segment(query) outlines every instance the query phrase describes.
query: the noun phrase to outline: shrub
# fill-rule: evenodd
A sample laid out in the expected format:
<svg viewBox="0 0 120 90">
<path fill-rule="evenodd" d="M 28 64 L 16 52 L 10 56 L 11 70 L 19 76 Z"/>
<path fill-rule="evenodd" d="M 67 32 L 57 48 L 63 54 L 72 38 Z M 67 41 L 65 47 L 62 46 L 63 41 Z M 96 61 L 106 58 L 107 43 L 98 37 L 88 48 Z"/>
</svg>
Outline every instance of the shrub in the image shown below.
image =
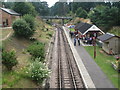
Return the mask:
<svg viewBox="0 0 120 90">
<path fill-rule="evenodd" d="M 30 64 L 30 67 L 29 65 L 27 73 L 31 79 L 40 84 L 42 83 L 44 79 L 48 77 L 49 73 L 50 72 L 47 68 L 43 63 L 38 61 L 37 58 L 36 58 L 34 62 Z"/>
<path fill-rule="evenodd" d="M 15 33 L 16 36 L 20 36 L 21 38 L 21 36 L 25 38 L 28 38 L 32 36 L 34 32 L 32 29 L 31 31 L 31 29 L 28 24 L 27 24 L 25 20 L 21 19 L 16 20 L 13 24 L 13 26 L 12 26 L 15 32 Z"/>
<path fill-rule="evenodd" d="M 52 33 L 47 33 L 48 36 L 52 37 Z"/>
<path fill-rule="evenodd" d="M 31 28 L 31 30 L 35 31 L 35 20 L 33 16 L 29 14 L 27 14 L 23 16 L 23 18 L 27 23 L 28 25 L 29 23 L 29 27 Z"/>
<path fill-rule="evenodd" d="M 44 44 L 39 42 L 35 42 L 35 43 L 29 46 L 27 50 L 33 57 L 35 60 L 35 58 L 39 58 L 41 62 L 42 60 L 43 62 L 45 55 L 45 51 Z"/>
<path fill-rule="evenodd" d="M 11 51 L 7 52 L 9 51 L 3 51 L 2 54 L 2 62 L 6 67 L 8 70 L 12 70 L 12 67 L 17 65 L 18 63 L 18 62 L 15 55 L 15 51 L 13 50 Z"/>
</svg>

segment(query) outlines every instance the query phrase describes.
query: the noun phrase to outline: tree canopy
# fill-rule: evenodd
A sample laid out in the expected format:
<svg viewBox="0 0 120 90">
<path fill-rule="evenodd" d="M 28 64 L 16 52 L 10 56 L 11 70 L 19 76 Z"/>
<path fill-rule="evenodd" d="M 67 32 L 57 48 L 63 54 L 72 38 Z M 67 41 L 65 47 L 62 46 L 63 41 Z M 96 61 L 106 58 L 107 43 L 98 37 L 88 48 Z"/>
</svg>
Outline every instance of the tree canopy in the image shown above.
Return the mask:
<svg viewBox="0 0 120 90">
<path fill-rule="evenodd" d="M 87 16 L 87 12 L 83 9 L 80 7 L 79 7 L 76 12 L 76 16 L 80 17 L 81 18 L 86 18 Z"/>
<path fill-rule="evenodd" d="M 35 8 L 31 3 L 25 2 L 15 2 L 14 5 L 13 10 L 21 14 L 22 16 L 26 14 L 31 14 L 32 16 L 36 16 L 36 13 Z"/>
<path fill-rule="evenodd" d="M 101 5 L 94 8 L 94 9 L 90 11 L 89 16 L 89 17 L 93 23 L 98 25 L 99 26 L 105 27 L 103 28 L 108 29 L 112 27 L 113 26 L 114 26 L 118 25 L 118 21 L 117 23 L 118 19 L 117 16 L 118 18 L 119 9 L 118 8 L 113 6 L 114 7 L 103 6 Z"/>
<path fill-rule="evenodd" d="M 51 15 L 55 15 L 64 16 L 69 12 L 69 8 L 67 3 L 65 2 L 59 2 L 55 3 L 56 4 L 52 7 L 51 7 L 50 11 Z"/>
<path fill-rule="evenodd" d="M 36 11 L 37 11 L 39 15 L 44 16 L 45 14 L 45 16 L 49 15 L 49 8 L 47 2 L 43 1 L 45 2 L 32 2 L 33 6 L 34 6 Z"/>
</svg>

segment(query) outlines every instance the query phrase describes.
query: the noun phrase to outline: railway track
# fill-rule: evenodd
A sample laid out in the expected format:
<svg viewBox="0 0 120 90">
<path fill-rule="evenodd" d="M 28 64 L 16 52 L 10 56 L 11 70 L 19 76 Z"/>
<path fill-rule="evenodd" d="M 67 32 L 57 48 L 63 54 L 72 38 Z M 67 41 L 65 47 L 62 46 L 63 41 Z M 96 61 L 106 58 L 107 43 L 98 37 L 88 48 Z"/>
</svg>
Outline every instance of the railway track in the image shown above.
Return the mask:
<svg viewBox="0 0 120 90">
<path fill-rule="evenodd" d="M 58 29 L 58 88 L 84 88 L 84 87 L 81 77 L 79 73 L 75 62 L 71 51 L 68 43 L 63 31 L 61 27 L 57 27 Z"/>
<path fill-rule="evenodd" d="M 50 84 L 50 88 L 60 88 L 58 89 L 67 88 L 74 88 L 76 90 L 78 88 L 85 88 L 80 74 L 75 61 L 71 50 L 66 37 L 64 33 L 62 28 L 59 26 L 57 26 L 56 37 L 54 47 L 53 45 L 52 57 L 51 62 L 53 63 L 50 64 L 52 72 L 50 78 L 49 82 Z M 56 50 L 57 48 L 57 52 Z"/>
</svg>

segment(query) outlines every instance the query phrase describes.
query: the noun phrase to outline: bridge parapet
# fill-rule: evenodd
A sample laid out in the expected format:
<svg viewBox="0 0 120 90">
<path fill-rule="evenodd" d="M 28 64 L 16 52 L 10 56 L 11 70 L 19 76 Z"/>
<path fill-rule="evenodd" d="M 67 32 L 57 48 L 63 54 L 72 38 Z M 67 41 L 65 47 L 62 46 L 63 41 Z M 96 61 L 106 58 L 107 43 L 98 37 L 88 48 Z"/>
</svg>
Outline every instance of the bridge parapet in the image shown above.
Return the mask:
<svg viewBox="0 0 120 90">
<path fill-rule="evenodd" d="M 72 19 L 72 17 L 68 17 L 60 16 L 39 16 L 43 19 Z"/>
</svg>

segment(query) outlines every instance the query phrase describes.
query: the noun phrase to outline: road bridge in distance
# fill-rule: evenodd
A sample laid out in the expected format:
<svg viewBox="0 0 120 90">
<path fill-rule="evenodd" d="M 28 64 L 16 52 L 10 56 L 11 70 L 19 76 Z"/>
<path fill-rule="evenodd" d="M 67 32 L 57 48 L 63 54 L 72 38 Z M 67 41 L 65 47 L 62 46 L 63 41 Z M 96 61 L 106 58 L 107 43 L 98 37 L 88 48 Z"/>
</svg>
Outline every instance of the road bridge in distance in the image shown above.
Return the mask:
<svg viewBox="0 0 120 90">
<path fill-rule="evenodd" d="M 64 20 L 67 19 L 68 21 L 68 19 L 72 20 L 72 17 L 62 16 L 39 16 L 43 19 L 49 20 L 52 19 L 50 20 L 55 19 L 61 19 L 62 21 L 62 25 L 64 25 Z"/>
</svg>

